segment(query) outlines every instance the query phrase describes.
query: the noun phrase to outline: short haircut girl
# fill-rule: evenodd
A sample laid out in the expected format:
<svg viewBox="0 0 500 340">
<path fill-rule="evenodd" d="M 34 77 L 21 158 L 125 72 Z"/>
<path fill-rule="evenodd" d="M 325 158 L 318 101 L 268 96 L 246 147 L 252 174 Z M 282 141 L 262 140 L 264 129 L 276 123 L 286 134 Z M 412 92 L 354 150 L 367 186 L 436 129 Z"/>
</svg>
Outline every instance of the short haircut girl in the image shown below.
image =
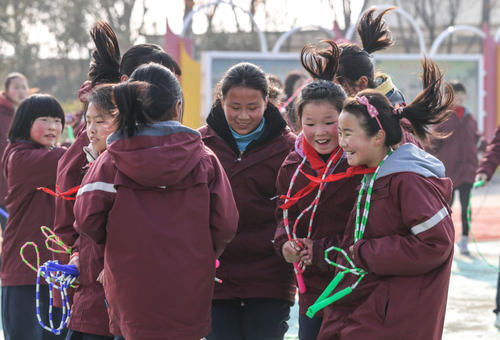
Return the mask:
<svg viewBox="0 0 500 340">
<path fill-rule="evenodd" d="M 30 140 L 30 130 L 33 122 L 40 117 L 52 117 L 61 119 L 62 125 L 64 129 L 65 117 L 64 112 L 60 104 L 53 96 L 45 94 L 34 94 L 29 97 L 20 104 L 17 110 L 8 134 L 8 138 L 11 144 L 23 140 L 25 141 Z"/>
</svg>

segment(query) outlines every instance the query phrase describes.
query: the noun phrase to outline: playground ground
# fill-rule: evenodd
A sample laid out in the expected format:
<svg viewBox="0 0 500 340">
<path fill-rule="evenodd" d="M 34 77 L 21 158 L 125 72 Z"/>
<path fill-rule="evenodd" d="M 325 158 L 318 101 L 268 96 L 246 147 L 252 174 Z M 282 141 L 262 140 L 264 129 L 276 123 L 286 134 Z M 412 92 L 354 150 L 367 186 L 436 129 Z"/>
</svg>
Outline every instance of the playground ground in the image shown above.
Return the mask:
<svg viewBox="0 0 500 340">
<path fill-rule="evenodd" d="M 489 340 L 500 339 L 500 330 L 494 327 L 495 314 L 491 311 L 494 309 L 498 270 L 491 267 L 499 265 L 500 247 L 500 174 L 497 174 L 486 187 L 475 189 L 472 200 L 472 231 L 477 243 L 470 243 L 471 256 L 461 255 L 456 247 L 450 283 L 449 295 L 443 340 L 469 340 L 482 339 Z M 291 319 L 289 323 L 290 328 L 286 339 L 297 339 L 298 329 L 298 310 L 296 304 L 292 310 Z M 453 217 L 456 227 L 457 241 L 460 236 L 461 228 L 459 203 L 456 198 L 453 208 Z M 4 340 L 3 333 L 0 329 L 0 340 Z"/>
</svg>

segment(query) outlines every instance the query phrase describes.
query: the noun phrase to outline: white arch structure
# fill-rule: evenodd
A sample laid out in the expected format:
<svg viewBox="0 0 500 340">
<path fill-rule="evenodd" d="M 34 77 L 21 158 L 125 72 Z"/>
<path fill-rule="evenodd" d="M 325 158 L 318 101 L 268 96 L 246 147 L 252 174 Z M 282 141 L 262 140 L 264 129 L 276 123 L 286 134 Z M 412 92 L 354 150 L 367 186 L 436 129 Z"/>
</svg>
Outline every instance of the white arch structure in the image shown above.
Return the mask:
<svg viewBox="0 0 500 340">
<path fill-rule="evenodd" d="M 455 26 L 451 26 L 446 29 L 440 33 L 434 41 L 431 47 L 429 54 L 431 57 L 436 54 L 440 46 L 445 39 L 452 34 L 456 32 L 462 31 L 466 31 L 471 32 L 479 36 L 483 39 L 487 38 L 486 37 L 485 33 L 476 27 L 472 26 L 464 25 L 459 25 Z"/>
<path fill-rule="evenodd" d="M 330 29 L 328 29 L 322 26 L 316 25 L 308 25 L 306 26 L 296 27 L 282 34 L 276 42 L 271 52 L 272 53 L 278 53 L 281 47 L 286 40 L 292 35 L 298 31 L 299 31 L 305 28 L 313 27 L 323 31 L 327 34 L 332 38 L 335 36 L 334 32 Z"/>
<path fill-rule="evenodd" d="M 261 50 L 262 54 L 268 52 L 267 42 L 266 38 L 264 34 L 259 27 L 251 13 L 237 4 L 232 3 L 232 1 L 220 0 L 215 1 L 211 2 L 202 5 L 193 10 L 188 14 L 184 20 L 183 27 L 182 32 L 181 30 L 180 36 L 183 37 L 189 25 L 193 19 L 194 14 L 203 9 L 210 6 L 221 4 L 226 4 L 239 9 L 249 16 L 255 27 L 257 31 L 259 38 Z"/>
<path fill-rule="evenodd" d="M 396 7 L 393 11 L 400 14 L 409 21 L 417 35 L 418 40 L 421 54 L 425 54 L 426 52 L 425 40 L 424 35 L 415 19 L 406 11 L 400 7 Z M 372 8 L 369 8 L 362 12 L 359 17 L 355 24 L 351 25 L 345 35 L 346 40 L 352 40 L 357 24 L 362 15 Z M 384 10 L 391 7 L 395 7 L 392 5 L 383 4 L 379 5 L 373 6 L 374 7 L 380 10 Z"/>
</svg>

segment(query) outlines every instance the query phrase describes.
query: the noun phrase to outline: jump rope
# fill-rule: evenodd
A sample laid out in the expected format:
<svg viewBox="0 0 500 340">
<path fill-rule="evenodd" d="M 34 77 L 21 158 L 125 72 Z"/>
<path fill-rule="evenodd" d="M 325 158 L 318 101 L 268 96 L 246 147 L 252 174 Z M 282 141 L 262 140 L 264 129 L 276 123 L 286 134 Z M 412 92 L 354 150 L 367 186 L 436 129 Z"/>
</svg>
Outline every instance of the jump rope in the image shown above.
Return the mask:
<svg viewBox="0 0 500 340">
<path fill-rule="evenodd" d="M 75 265 L 61 265 L 58 260 L 52 261 L 48 261 L 40 266 L 40 257 L 37 244 L 33 242 L 27 242 L 20 248 L 20 256 L 25 264 L 37 273 L 36 288 L 36 313 L 38 321 L 41 327 L 54 334 L 59 335 L 64 328 L 66 327 L 70 317 L 71 310 L 67 290 L 69 287 L 76 288 L 75 284 L 80 272 Z M 71 254 L 71 248 L 64 244 L 60 238 L 48 227 L 42 225 L 41 231 L 45 237 L 45 245 L 48 250 L 55 253 L 60 253 Z M 44 323 L 41 317 L 39 291 L 40 293 L 40 283 L 42 276 L 48 284 L 49 294 L 49 327 Z M 53 287 L 60 291 L 62 303 L 62 317 L 58 327 L 54 327 L 53 316 L 53 295 L 52 291 Z M 24 251 L 29 246 L 33 246 L 36 256 L 36 267 L 27 261 L 24 255 Z M 55 245 L 60 248 L 54 248 Z"/>
<path fill-rule="evenodd" d="M 489 263 L 480 250 L 477 242 L 471 228 L 472 224 L 471 223 L 472 219 L 471 218 L 471 207 L 472 193 L 472 189 L 469 195 L 469 200 L 467 208 L 467 227 L 472 239 L 477 253 L 481 259 L 487 266 L 496 271 L 500 271 L 499 267 Z M 485 185 L 484 181 L 478 181 L 473 184 L 473 189 L 476 189 Z M 481 204 L 480 207 L 481 208 L 485 198 L 486 198 L 486 195 L 485 195 Z M 479 208 L 477 213 L 478 213 L 480 209 Z"/>
<path fill-rule="evenodd" d="M 367 273 L 363 268 L 356 267 L 354 263 L 343 249 L 333 246 L 325 250 L 324 254 L 325 260 L 328 264 L 338 268 L 343 271 L 338 273 L 314 303 L 308 309 L 306 314 L 309 318 L 313 318 L 318 311 L 348 295 L 356 288 Z M 354 245 L 363 238 L 370 208 L 371 197 L 375 180 L 382 165 L 385 161 L 393 152 L 391 149 L 381 162 L 380 162 L 372 176 L 368 186 L 363 212 L 361 216 L 361 202 L 368 179 L 368 174 L 364 175 L 358 195 L 356 207 L 356 214 L 354 236 Z M 330 296 L 330 295 L 344 278 L 346 274 L 351 274 L 359 277 L 353 284 L 339 291 Z M 329 253 L 333 251 L 338 252 L 344 256 L 348 263 L 349 267 L 344 266 L 330 260 Z"/>
</svg>

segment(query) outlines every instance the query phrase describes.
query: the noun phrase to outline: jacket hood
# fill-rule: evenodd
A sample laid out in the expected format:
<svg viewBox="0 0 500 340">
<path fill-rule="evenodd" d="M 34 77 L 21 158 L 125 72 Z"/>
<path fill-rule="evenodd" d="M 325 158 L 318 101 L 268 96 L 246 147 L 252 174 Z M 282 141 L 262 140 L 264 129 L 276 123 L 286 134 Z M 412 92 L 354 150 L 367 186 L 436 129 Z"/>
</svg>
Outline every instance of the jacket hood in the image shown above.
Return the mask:
<svg viewBox="0 0 500 340">
<path fill-rule="evenodd" d="M 116 131 L 107 138 L 108 150 L 113 162 L 120 172 L 142 186 L 149 187 L 161 187 L 174 185 L 187 176 L 195 167 L 199 163 L 203 147 L 200 134 L 195 130 L 189 128 L 176 121 L 164 121 L 140 128 L 137 134 L 131 138 L 127 138 Z"/>
<path fill-rule="evenodd" d="M 388 157 L 379 170 L 378 178 L 380 178 L 392 174 L 402 172 L 412 172 L 427 178 L 433 177 L 440 178 L 445 178 L 445 168 L 442 162 L 435 157 L 414 145 L 415 144 L 407 143 L 402 145 L 392 153 L 390 157 Z"/>
</svg>

